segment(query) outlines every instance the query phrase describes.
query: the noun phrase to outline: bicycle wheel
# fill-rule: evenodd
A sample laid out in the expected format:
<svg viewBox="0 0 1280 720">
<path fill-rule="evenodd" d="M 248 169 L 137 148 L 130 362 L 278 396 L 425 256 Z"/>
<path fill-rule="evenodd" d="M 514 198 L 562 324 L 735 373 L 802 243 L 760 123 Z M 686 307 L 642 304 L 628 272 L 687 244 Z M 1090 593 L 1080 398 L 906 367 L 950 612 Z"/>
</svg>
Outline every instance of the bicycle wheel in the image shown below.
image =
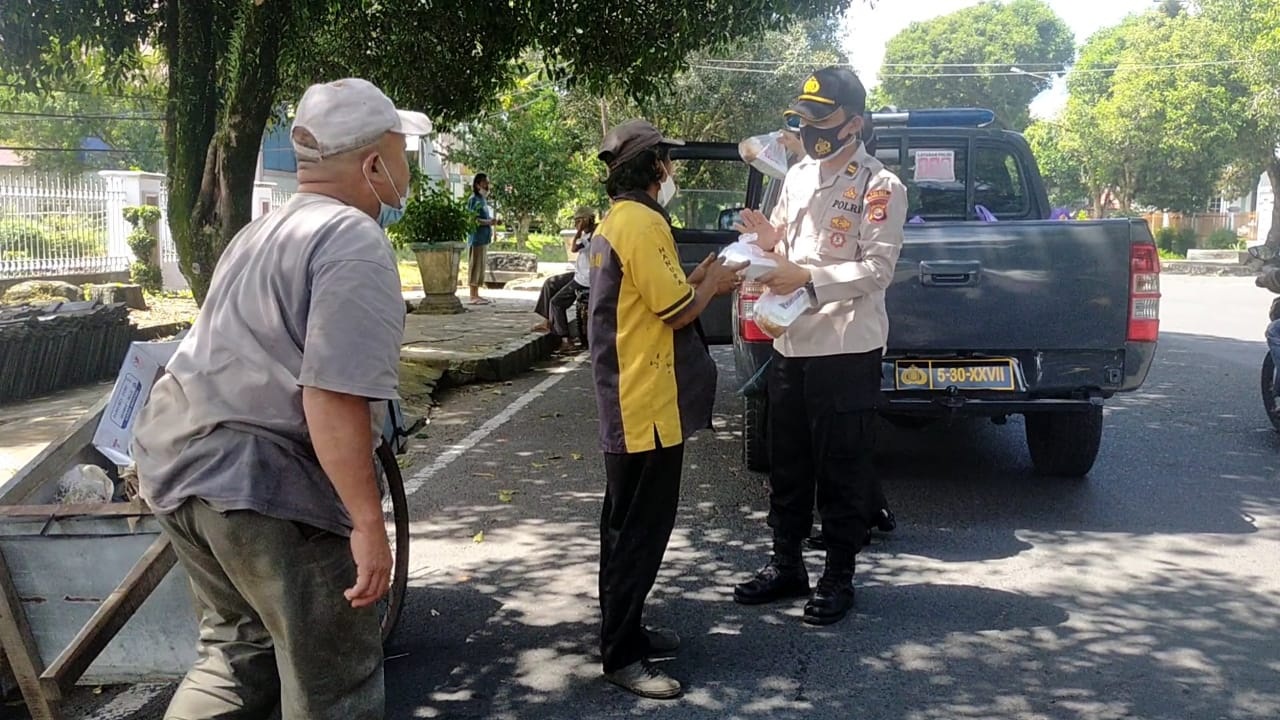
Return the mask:
<svg viewBox="0 0 1280 720">
<path fill-rule="evenodd" d="M 375 465 L 393 559 L 393 567 L 389 592 L 378 602 L 382 639 L 384 643 L 388 640 L 395 628 L 402 611 L 407 584 L 410 545 L 407 501 L 401 472 L 396 456 L 384 441 L 375 452 Z"/>
<path fill-rule="evenodd" d="M 1277 389 L 1275 385 L 1275 366 L 1272 356 L 1269 351 L 1264 358 L 1261 374 L 1261 393 L 1265 411 L 1271 423 L 1276 430 L 1280 432 L 1280 410 L 1276 406 Z"/>
</svg>

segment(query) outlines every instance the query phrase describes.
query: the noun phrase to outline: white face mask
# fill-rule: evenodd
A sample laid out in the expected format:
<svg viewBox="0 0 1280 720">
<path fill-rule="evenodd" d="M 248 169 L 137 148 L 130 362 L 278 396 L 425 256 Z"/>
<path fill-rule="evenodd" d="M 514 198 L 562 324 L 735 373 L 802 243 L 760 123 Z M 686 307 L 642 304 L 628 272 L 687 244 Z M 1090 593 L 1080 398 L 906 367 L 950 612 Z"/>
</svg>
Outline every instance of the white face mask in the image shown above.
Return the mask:
<svg viewBox="0 0 1280 720">
<path fill-rule="evenodd" d="M 678 187 L 672 175 L 668 173 L 666 177 L 662 182 L 658 193 L 657 202 L 664 207 L 668 205 L 676 196 L 678 192 Z"/>
</svg>

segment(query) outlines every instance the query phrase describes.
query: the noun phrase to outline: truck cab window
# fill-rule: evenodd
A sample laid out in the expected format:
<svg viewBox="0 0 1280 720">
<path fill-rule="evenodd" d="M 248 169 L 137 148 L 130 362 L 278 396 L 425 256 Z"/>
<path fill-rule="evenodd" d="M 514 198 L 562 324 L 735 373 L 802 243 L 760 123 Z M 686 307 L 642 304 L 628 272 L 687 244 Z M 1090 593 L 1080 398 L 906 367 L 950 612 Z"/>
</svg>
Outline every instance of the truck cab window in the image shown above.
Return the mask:
<svg viewBox="0 0 1280 720">
<path fill-rule="evenodd" d="M 967 191 L 968 148 L 967 143 L 952 143 L 944 141 L 909 147 L 906 153 L 906 167 L 895 169 L 908 191 L 908 218 L 919 217 L 927 221 L 956 220 L 965 220 L 969 218 L 971 209 L 967 207 Z"/>
<path fill-rule="evenodd" d="M 1029 197 L 1024 176 L 1016 156 L 1006 148 L 995 145 L 980 144 L 975 147 L 974 178 L 974 203 L 985 207 L 1001 220 L 1026 219 L 1030 209 Z"/>
<path fill-rule="evenodd" d="M 743 188 L 747 186 L 750 168 L 739 160 L 675 160 L 675 178 L 679 186 L 679 192 L 667 208 L 675 227 L 690 230 L 724 231 L 732 229 L 721 227 L 722 211 L 742 207 L 744 197 Z"/>
</svg>

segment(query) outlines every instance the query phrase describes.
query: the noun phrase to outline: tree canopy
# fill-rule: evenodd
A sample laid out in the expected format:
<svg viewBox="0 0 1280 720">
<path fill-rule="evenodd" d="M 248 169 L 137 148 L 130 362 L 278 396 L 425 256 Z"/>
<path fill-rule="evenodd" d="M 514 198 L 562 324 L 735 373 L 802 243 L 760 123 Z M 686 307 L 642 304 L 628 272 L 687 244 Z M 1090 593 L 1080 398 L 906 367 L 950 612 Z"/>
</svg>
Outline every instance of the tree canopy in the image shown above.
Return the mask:
<svg viewBox="0 0 1280 720">
<path fill-rule="evenodd" d="M 137 168 L 152 172 L 164 171 L 163 134 L 163 69 L 154 52 L 143 58 L 144 69 L 132 80 L 113 90 L 103 88 L 104 65 L 100 53 L 87 53 L 61 92 L 34 92 L 25 90 L 14 77 L 0 78 L 0 145 L 13 149 L 34 169 L 70 174 L 95 169 L 120 169 Z M 97 146 L 86 151 L 85 145 Z"/>
<path fill-rule="evenodd" d="M 524 249 L 530 225 L 534 219 L 554 217 L 568 200 L 575 170 L 574 157 L 584 145 L 563 118 L 561 97 L 553 87 L 528 84 L 507 97 L 508 107 L 489 116 L 467 124 L 460 133 L 460 148 L 450 154 L 450 159 L 489 175 L 493 198 L 503 218 L 516 227 L 517 247 Z"/>
<path fill-rule="evenodd" d="M 1009 2 L 986 2 L 923 22 L 913 23 L 887 43 L 881 84 L 875 97 L 901 108 L 940 107 L 984 107 L 993 110 L 1006 126 L 1020 131 L 1030 123 L 1029 106 L 1033 99 L 1052 84 L 1049 75 L 1060 73 L 1073 57 L 1074 36 L 1068 27 L 1043 0 L 1013 0 Z"/>
<path fill-rule="evenodd" d="M 1188 212 L 1203 210 L 1219 190 L 1223 170 L 1238 153 L 1242 99 L 1247 94 L 1233 57 L 1232 44 L 1222 29 L 1201 15 L 1155 11 L 1133 17 L 1088 39 L 1068 79 L 1070 98 L 1061 119 L 1060 150 L 1084 171 L 1084 181 L 1096 200 L 1105 192 L 1124 210 L 1137 205 Z"/>
<path fill-rule="evenodd" d="M 680 3 L 620 3 L 600 1 L 516 0 L 505 3 L 445 3 L 404 0 L 158 0 L 104 0 L 92 3 L 15 1 L 0 4 L 0 71 L 13 72 L 25 85 L 50 89 L 72 77 L 86 47 L 103 50 L 108 75 L 117 83 L 140 71 L 142 47 L 159 47 L 168 66 L 166 158 L 170 187 L 170 221 L 182 268 L 200 300 L 225 243 L 249 220 L 258 146 L 266 124 L 281 103 L 293 101 L 307 83 L 354 75 L 374 81 L 402 106 L 421 110 L 443 121 L 460 120 L 492 107 L 495 95 L 529 71 L 520 61 L 523 51 L 538 50 L 552 78 L 602 92 L 616 86 L 635 98 L 652 95 L 696 50 L 719 47 L 787 25 L 795 18 L 830 16 L 842 9 L 842 0 L 696 0 Z"/>
</svg>

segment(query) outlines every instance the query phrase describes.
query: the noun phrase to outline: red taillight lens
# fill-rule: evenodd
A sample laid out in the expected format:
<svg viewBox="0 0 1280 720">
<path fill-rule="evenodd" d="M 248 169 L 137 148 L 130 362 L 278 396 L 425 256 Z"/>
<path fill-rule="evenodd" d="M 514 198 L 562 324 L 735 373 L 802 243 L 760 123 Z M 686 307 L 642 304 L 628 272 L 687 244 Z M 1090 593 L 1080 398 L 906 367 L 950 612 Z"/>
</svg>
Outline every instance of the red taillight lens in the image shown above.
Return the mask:
<svg viewBox="0 0 1280 720">
<path fill-rule="evenodd" d="M 763 292 L 764 287 L 758 283 L 746 280 L 740 287 L 738 294 L 738 306 L 739 334 L 742 339 L 748 342 L 772 342 L 773 338 L 759 328 L 753 320 L 753 311 L 755 302 Z"/>
<path fill-rule="evenodd" d="M 1128 326 L 1128 340 L 1132 342 L 1157 342 L 1159 333 L 1160 273 L 1160 264 L 1157 248 L 1152 244 L 1136 244 L 1131 247 L 1131 267 L 1130 312 Z"/>
</svg>

